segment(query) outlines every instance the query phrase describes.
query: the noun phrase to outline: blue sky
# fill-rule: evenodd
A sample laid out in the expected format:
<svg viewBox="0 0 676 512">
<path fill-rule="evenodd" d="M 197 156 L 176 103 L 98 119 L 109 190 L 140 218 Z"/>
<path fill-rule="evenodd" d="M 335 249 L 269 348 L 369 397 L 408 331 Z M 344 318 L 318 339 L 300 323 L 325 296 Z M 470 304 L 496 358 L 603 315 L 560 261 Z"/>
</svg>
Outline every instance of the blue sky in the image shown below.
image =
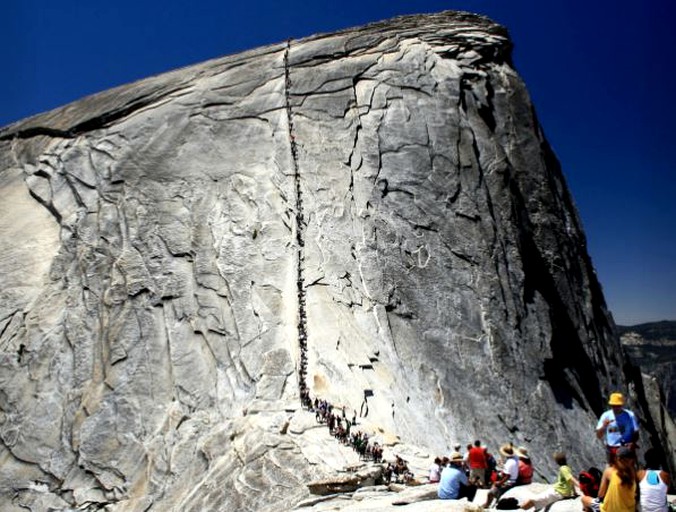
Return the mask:
<svg viewBox="0 0 676 512">
<path fill-rule="evenodd" d="M 183 66 L 270 43 L 358 25 L 402 14 L 458 9 L 485 14 L 508 27 L 515 45 L 514 64 L 527 84 L 545 132 L 559 158 L 584 223 L 590 251 L 612 313 L 620 325 L 667 319 L 676 320 L 676 166 L 672 152 L 676 131 L 676 59 L 675 2 L 671 0 L 648 0 L 641 2 L 598 0 L 553 0 L 549 2 L 494 0 L 437 1 L 433 0 L 345 0 L 334 2 L 249 0 L 245 1 L 185 1 L 9 0 L 3 4 L 0 33 L 7 68 L 0 83 L 0 126 L 112 87 Z"/>
</svg>

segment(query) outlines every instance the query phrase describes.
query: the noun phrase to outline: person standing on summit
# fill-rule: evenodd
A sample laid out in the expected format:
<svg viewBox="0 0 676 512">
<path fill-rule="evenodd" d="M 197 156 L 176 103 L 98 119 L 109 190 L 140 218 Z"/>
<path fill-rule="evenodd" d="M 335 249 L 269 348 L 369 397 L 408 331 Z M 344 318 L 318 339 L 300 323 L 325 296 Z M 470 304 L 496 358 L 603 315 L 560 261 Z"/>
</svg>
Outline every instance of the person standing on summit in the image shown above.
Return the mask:
<svg viewBox="0 0 676 512">
<path fill-rule="evenodd" d="M 488 470 L 488 456 L 486 448 L 482 447 L 480 440 L 476 440 L 473 447 L 468 450 L 468 464 L 470 472 L 470 481 L 474 484 L 482 488 L 485 487 L 488 480 L 487 474 Z"/>
<path fill-rule="evenodd" d="M 604 439 L 608 454 L 609 461 L 612 461 L 620 447 L 626 446 L 633 450 L 638 439 L 639 431 L 639 426 L 636 417 L 632 411 L 624 408 L 625 403 L 624 396 L 618 392 L 610 394 L 608 405 L 612 408 L 602 414 L 597 424 L 596 432 L 598 439 Z"/>
</svg>

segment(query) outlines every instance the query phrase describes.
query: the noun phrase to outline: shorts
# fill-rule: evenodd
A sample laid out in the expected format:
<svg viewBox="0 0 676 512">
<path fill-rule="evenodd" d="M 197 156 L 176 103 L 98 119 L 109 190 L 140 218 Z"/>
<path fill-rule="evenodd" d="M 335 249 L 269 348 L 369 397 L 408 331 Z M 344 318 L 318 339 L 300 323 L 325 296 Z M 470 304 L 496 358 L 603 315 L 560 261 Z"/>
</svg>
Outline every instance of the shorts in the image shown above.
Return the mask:
<svg viewBox="0 0 676 512">
<path fill-rule="evenodd" d="M 538 510 L 542 509 L 551 504 L 564 499 L 564 497 L 553 489 L 554 488 L 550 488 L 543 492 L 538 494 L 532 498 L 534 508 Z"/>
<path fill-rule="evenodd" d="M 479 469 L 475 468 L 474 469 L 470 469 L 470 481 L 474 481 L 478 478 L 480 481 L 481 485 L 485 485 L 486 477 L 486 472 L 487 470 L 483 468 Z"/>
<path fill-rule="evenodd" d="M 600 506 L 602 502 L 602 499 L 597 497 L 598 498 L 594 498 L 592 502 L 590 503 L 589 508 L 594 512 L 600 512 Z"/>
<path fill-rule="evenodd" d="M 493 496 L 496 499 L 498 499 L 505 493 L 510 489 L 515 486 L 514 482 L 509 484 L 503 484 L 503 485 L 499 487 L 495 485 L 492 486 L 489 491 L 489 495 Z"/>
</svg>

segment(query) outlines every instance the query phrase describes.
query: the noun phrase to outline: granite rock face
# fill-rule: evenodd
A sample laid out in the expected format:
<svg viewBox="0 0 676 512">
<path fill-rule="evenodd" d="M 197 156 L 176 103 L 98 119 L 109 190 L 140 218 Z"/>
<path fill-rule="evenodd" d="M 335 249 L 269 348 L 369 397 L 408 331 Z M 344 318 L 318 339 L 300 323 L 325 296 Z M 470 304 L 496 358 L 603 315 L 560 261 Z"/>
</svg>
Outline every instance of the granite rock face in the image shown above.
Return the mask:
<svg viewBox="0 0 676 512">
<path fill-rule="evenodd" d="M 552 448 L 565 448 L 580 467 L 599 460 L 603 453 L 591 430 L 610 390 L 626 387 L 620 348 L 586 249 L 583 231 L 557 162 L 537 122 L 525 86 L 510 63 L 511 40 L 503 28 L 480 16 L 451 12 L 435 15 L 406 17 L 343 32 L 283 43 L 204 63 L 102 93 L 0 130 L 0 274 L 0 493 L 5 510 L 87 509 L 128 510 L 285 510 L 309 497 L 305 483 L 327 478 L 357 461 L 355 453 L 335 442 L 298 401 L 301 361 L 306 360 L 309 392 L 359 415 L 359 423 L 394 454 L 404 442 L 433 454 L 479 437 L 493 448 L 506 441 L 530 446 L 541 475 L 553 475 Z"/>
</svg>

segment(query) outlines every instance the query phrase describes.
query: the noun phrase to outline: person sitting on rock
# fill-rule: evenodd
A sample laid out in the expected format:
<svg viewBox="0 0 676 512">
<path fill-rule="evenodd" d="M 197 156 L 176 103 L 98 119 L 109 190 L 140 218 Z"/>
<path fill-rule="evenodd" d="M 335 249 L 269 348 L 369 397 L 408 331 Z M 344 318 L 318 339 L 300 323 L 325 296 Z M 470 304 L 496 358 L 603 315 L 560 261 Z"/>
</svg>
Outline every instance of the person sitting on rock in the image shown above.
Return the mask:
<svg viewBox="0 0 676 512">
<path fill-rule="evenodd" d="M 396 481 L 402 483 L 406 483 L 410 481 L 413 476 L 408 467 L 407 463 L 404 459 L 397 455 L 394 467 L 394 473 L 396 476 Z"/>
<path fill-rule="evenodd" d="M 566 498 L 571 498 L 575 496 L 575 489 L 579 487 L 579 483 L 574 477 L 571 469 L 567 464 L 566 456 L 564 452 L 556 452 L 552 455 L 555 461 L 559 466 L 559 469 L 556 481 L 549 489 L 526 500 L 520 504 L 520 508 L 525 509 L 529 509 L 533 507 L 537 510 L 542 509 L 551 504 Z"/>
<path fill-rule="evenodd" d="M 636 491 L 637 483 L 636 456 L 634 450 L 627 446 L 621 446 L 603 473 L 597 499 L 586 495 L 582 497 L 582 503 L 585 510 L 590 510 L 594 512 L 634 512 L 636 508 Z"/>
<path fill-rule="evenodd" d="M 518 458 L 518 472 L 517 485 L 527 485 L 532 482 L 533 474 L 533 466 L 527 450 L 525 447 L 518 447 L 516 450 L 516 454 Z"/>
<path fill-rule="evenodd" d="M 499 451 L 504 460 L 502 468 L 498 475 L 497 479 L 490 488 L 485 502 L 482 508 L 488 508 L 494 499 L 499 499 L 502 494 L 515 485 L 518 477 L 518 460 L 514 449 L 511 444 L 506 444 L 501 446 Z"/>
<path fill-rule="evenodd" d="M 433 464 L 430 468 L 428 478 L 429 483 L 438 483 L 440 479 L 441 469 L 442 471 L 441 464 L 441 458 L 437 456 L 434 460 Z"/>
<path fill-rule="evenodd" d="M 408 468 L 406 461 L 398 455 L 397 454 L 395 461 L 395 472 L 398 474 L 402 474 L 409 469 Z"/>
<path fill-rule="evenodd" d="M 667 498 L 667 492 L 671 482 L 669 474 L 660 468 L 660 459 L 659 452 L 654 448 L 650 448 L 645 453 L 645 468 L 638 471 L 637 478 L 639 482 L 641 512 L 667 512 L 669 509 Z"/>
<path fill-rule="evenodd" d="M 453 452 L 450 456 L 450 464 L 442 470 L 437 493 L 440 499 L 451 499 L 455 500 L 459 499 L 466 498 L 471 502 L 475 497 L 477 489 L 474 485 L 470 485 L 466 475 L 462 468 L 463 462 L 463 456 L 458 452 Z"/>
</svg>

